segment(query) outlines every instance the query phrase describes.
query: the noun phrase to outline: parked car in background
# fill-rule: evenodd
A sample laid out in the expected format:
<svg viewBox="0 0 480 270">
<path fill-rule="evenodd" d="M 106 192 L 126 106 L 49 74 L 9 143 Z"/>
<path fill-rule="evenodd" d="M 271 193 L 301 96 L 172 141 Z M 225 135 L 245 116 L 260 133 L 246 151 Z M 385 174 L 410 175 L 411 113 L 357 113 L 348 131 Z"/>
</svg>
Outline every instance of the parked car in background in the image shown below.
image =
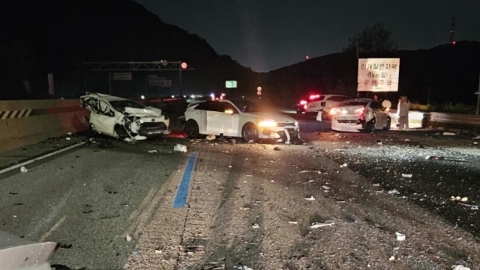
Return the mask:
<svg viewBox="0 0 480 270">
<path fill-rule="evenodd" d="M 264 107 L 253 101 L 243 99 L 233 100 L 213 99 L 190 104 L 185 112 L 186 128 L 186 132 L 189 137 L 196 138 L 202 135 L 221 135 L 227 137 L 241 137 L 246 142 L 256 142 L 262 139 L 273 139 L 279 142 L 284 142 L 288 143 L 295 139 L 299 138 L 299 129 L 298 124 L 293 118 L 273 111 L 269 111 Z"/>
<path fill-rule="evenodd" d="M 337 106 L 331 109 L 329 113 L 331 117 L 331 129 L 337 131 L 354 131 L 352 132 L 364 131 L 371 132 L 376 129 L 380 129 L 389 130 L 391 126 L 391 117 L 389 111 L 391 104 L 387 99 L 382 104 L 378 101 L 372 99 L 362 98 L 352 99 L 346 100 Z"/>
<path fill-rule="evenodd" d="M 342 95 L 326 95 L 314 94 L 302 99 L 301 99 L 297 105 L 297 113 L 310 113 L 325 112 L 327 115 L 331 108 L 336 106 L 345 100 L 350 99 L 350 97 Z"/>
<path fill-rule="evenodd" d="M 87 121 L 93 131 L 113 137 L 123 139 L 127 141 L 140 140 L 144 140 L 148 137 L 170 133 L 169 126 L 169 118 L 163 113 L 161 109 L 146 106 L 135 101 L 109 95 L 97 93 L 89 93 L 80 97 L 83 107 L 90 111 L 90 116 Z"/>
</svg>

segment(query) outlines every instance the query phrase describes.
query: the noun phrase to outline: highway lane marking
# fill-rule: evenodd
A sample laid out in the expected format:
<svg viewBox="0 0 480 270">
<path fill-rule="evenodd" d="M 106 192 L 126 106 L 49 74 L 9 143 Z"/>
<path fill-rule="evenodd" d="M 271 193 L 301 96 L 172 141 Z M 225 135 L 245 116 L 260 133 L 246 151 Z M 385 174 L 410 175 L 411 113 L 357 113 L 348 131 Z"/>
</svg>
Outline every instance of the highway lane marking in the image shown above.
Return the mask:
<svg viewBox="0 0 480 270">
<path fill-rule="evenodd" d="M 85 142 L 81 142 L 61 149 L 55 151 L 36 158 L 20 163 L 4 169 L 0 170 L 0 174 L 2 174 L 32 163 L 55 155 L 69 150 L 80 146 L 85 144 Z"/>
<path fill-rule="evenodd" d="M 184 208 L 185 205 L 187 200 L 189 188 L 193 173 L 195 168 L 196 162 L 198 155 L 198 151 L 197 153 L 196 151 L 191 153 L 188 159 L 185 170 L 182 177 L 175 196 L 173 203 L 173 208 Z"/>
<path fill-rule="evenodd" d="M 51 229 L 40 238 L 39 242 L 43 242 L 44 241 L 55 231 L 61 226 L 66 219 L 67 216 L 63 216 Z"/>
</svg>

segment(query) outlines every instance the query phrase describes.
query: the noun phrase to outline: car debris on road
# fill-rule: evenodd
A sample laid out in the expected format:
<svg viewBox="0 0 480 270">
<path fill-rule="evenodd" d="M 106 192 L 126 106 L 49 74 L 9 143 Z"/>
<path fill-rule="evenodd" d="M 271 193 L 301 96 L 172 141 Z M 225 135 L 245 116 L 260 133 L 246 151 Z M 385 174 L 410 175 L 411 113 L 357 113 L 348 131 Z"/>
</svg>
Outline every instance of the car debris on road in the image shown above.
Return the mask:
<svg viewBox="0 0 480 270">
<path fill-rule="evenodd" d="M 318 223 L 315 222 L 309 227 L 313 229 L 316 228 L 318 228 L 330 226 L 332 226 L 336 223 L 332 222 Z"/>
<path fill-rule="evenodd" d="M 187 151 L 187 146 L 180 144 L 176 144 L 174 147 L 174 151 L 182 152 L 186 153 Z"/>
</svg>

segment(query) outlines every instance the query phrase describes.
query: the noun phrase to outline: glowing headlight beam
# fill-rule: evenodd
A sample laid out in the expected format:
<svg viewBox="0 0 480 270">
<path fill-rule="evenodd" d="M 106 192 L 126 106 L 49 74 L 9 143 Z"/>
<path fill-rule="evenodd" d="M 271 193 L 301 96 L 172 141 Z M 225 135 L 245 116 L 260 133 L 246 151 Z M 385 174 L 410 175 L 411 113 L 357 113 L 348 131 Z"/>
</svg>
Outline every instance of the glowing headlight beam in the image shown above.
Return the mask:
<svg viewBox="0 0 480 270">
<path fill-rule="evenodd" d="M 277 123 L 275 121 L 271 120 L 262 120 L 264 121 L 260 121 L 258 125 L 260 126 L 258 127 L 276 127 L 277 125 Z"/>
</svg>

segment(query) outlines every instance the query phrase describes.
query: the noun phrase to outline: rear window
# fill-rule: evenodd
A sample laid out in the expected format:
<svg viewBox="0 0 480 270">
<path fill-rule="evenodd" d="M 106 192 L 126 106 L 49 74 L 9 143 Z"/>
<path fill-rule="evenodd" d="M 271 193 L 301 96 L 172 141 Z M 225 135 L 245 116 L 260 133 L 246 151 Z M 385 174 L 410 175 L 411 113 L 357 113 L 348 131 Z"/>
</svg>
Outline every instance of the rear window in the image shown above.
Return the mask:
<svg viewBox="0 0 480 270">
<path fill-rule="evenodd" d="M 359 105 L 364 106 L 369 102 L 367 101 L 348 100 L 345 100 L 347 101 L 343 101 L 340 105 L 345 106 L 357 106 Z"/>
</svg>

